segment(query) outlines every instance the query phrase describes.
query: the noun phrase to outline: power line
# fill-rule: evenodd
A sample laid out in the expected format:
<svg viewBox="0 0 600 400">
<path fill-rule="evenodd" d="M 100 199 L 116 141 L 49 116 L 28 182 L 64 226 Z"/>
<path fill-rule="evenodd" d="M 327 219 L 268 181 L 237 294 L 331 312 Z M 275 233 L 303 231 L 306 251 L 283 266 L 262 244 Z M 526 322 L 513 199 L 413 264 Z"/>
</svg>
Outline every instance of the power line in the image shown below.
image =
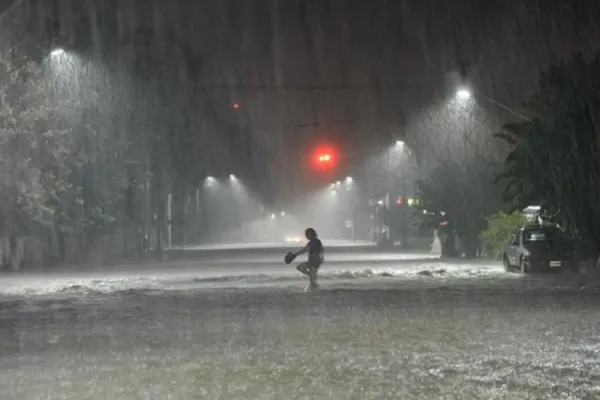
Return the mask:
<svg viewBox="0 0 600 400">
<path fill-rule="evenodd" d="M 200 84 L 200 87 L 206 90 L 223 90 L 246 91 L 379 91 L 403 91 L 421 89 L 420 85 L 413 84 L 401 85 L 361 85 L 357 86 L 349 85 L 269 85 L 265 84 L 255 85 L 226 85 Z"/>
<path fill-rule="evenodd" d="M 403 119 L 403 115 L 391 115 L 389 116 L 379 116 L 356 118 L 335 120 L 323 122 L 302 123 L 298 124 L 283 125 L 284 128 L 297 128 L 318 127 L 322 126 L 343 125 L 354 124 L 371 121 L 377 121 L 399 119 Z"/>
<path fill-rule="evenodd" d="M 404 117 L 401 113 L 396 115 L 389 115 L 366 117 L 342 119 L 325 121 L 317 121 L 306 123 L 286 124 L 278 126 L 266 127 L 257 127 L 252 125 L 238 126 L 240 128 L 249 129 L 255 131 L 271 131 L 281 129 L 298 129 L 316 127 L 329 127 L 339 125 L 349 125 L 372 121 L 397 120 L 404 120 Z"/>
</svg>

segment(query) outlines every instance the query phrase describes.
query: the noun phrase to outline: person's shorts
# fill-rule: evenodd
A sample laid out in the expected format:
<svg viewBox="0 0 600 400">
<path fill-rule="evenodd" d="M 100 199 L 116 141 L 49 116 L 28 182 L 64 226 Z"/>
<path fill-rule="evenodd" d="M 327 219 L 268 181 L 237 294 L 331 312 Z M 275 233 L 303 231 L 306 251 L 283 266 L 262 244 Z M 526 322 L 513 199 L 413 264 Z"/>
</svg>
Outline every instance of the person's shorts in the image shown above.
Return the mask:
<svg viewBox="0 0 600 400">
<path fill-rule="evenodd" d="M 318 269 L 322 263 L 320 257 L 318 258 L 309 258 L 308 263 L 308 264 L 310 267 Z"/>
</svg>

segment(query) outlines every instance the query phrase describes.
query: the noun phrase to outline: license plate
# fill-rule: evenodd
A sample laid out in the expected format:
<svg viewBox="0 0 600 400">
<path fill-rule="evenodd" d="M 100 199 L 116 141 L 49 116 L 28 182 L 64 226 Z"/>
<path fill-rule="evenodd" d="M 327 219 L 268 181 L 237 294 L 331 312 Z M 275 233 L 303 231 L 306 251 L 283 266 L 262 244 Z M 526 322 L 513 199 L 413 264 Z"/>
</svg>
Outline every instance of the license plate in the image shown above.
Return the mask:
<svg viewBox="0 0 600 400">
<path fill-rule="evenodd" d="M 550 261 L 549 266 L 552 267 L 561 267 L 562 263 L 561 261 Z"/>
</svg>

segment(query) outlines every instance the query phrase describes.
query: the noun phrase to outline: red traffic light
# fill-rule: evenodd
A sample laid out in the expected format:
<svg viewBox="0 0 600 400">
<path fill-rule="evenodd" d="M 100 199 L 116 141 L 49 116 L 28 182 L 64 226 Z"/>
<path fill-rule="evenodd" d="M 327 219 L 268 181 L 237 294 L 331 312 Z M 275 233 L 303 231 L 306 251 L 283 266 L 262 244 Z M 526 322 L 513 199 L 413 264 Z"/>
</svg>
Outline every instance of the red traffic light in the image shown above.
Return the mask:
<svg viewBox="0 0 600 400">
<path fill-rule="evenodd" d="M 338 161 L 338 153 L 336 149 L 333 145 L 327 144 L 321 144 L 312 149 L 310 155 L 309 164 L 312 169 L 318 171 L 322 173 L 334 171 L 337 167 Z"/>
<path fill-rule="evenodd" d="M 331 161 L 332 158 L 330 154 L 322 154 L 318 156 L 318 161 L 322 163 L 328 162 Z"/>
</svg>

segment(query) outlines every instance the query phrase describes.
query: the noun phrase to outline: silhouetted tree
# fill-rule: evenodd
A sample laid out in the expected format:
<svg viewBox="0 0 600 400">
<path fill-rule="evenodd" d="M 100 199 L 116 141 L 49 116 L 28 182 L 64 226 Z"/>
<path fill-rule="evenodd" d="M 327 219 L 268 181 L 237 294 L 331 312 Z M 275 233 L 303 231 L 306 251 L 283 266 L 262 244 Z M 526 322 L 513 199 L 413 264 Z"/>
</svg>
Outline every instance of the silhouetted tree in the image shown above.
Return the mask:
<svg viewBox="0 0 600 400">
<path fill-rule="evenodd" d="M 55 122 L 59 115 L 60 103 L 53 101 L 48 86 L 38 65 L 30 60 L 22 58 L 11 51 L 3 55 L 0 65 L 0 155 L 0 234 L 9 240 L 10 262 L 15 269 L 21 267 L 21 260 L 16 251 L 17 237 L 38 234 L 48 234 L 59 217 L 60 211 L 54 206 L 60 193 L 73 190 L 66 176 L 59 171 L 68 157 L 71 144 L 71 137 L 68 130 L 62 128 Z"/>
<path fill-rule="evenodd" d="M 513 148 L 506 161 L 506 171 L 499 177 L 507 183 L 505 199 L 515 210 L 533 204 L 541 205 L 545 214 L 570 232 L 582 238 L 596 257 L 600 252 L 600 193 L 598 186 L 600 179 L 600 147 L 598 142 L 600 125 L 600 52 L 589 56 L 579 55 L 553 66 L 540 76 L 538 89 L 527 102 L 527 107 L 536 117 L 530 122 L 506 125 L 503 132 L 495 135 L 511 144 Z"/>
</svg>

